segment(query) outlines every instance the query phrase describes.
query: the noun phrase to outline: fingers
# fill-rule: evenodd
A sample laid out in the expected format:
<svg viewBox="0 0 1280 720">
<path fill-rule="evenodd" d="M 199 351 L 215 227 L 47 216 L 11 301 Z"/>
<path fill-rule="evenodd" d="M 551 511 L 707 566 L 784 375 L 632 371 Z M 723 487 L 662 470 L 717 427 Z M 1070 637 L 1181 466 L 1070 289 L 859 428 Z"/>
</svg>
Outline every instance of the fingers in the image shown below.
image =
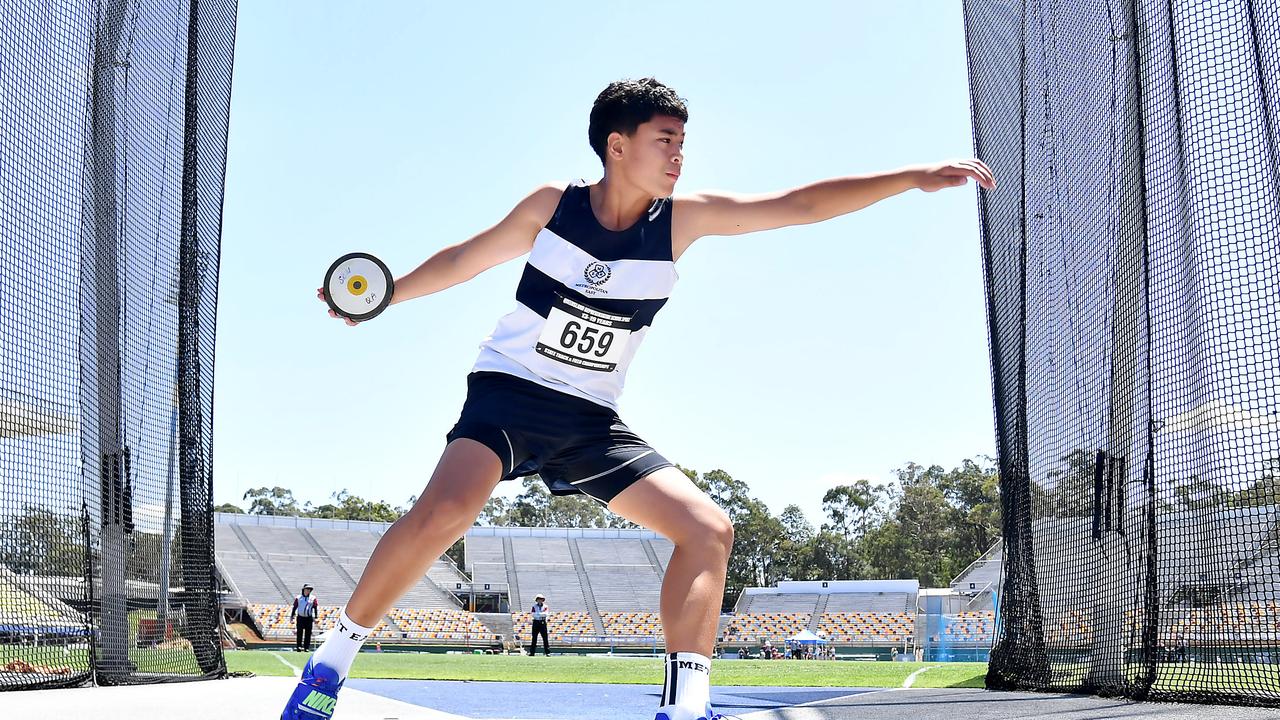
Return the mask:
<svg viewBox="0 0 1280 720">
<path fill-rule="evenodd" d="M 331 318 L 338 319 L 342 319 L 346 324 L 350 326 L 355 326 L 359 324 L 347 317 L 341 316 L 331 309 L 327 312 Z"/>
<path fill-rule="evenodd" d="M 331 318 L 344 320 L 345 324 L 353 327 L 360 324 L 348 318 L 341 316 L 331 309 L 329 309 L 328 314 Z M 317 298 L 325 302 L 325 297 L 323 288 L 317 288 Z"/>
<path fill-rule="evenodd" d="M 970 176 L 974 178 L 982 187 L 988 190 L 994 189 L 996 184 L 994 174 L 986 164 L 977 159 L 967 159 L 955 163 L 955 165 L 969 171 Z"/>
</svg>

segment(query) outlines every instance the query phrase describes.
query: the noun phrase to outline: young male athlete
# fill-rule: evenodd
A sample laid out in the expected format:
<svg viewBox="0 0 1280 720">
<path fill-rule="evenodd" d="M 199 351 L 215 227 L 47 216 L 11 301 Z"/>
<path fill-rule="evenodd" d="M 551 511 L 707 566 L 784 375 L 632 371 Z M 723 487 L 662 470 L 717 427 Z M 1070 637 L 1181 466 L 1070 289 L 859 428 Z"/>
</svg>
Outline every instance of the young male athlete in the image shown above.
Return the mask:
<svg viewBox="0 0 1280 720">
<path fill-rule="evenodd" d="M 380 540 L 334 630 L 310 659 L 282 718 L 328 718 L 357 650 L 392 605 L 473 522 L 499 481 L 538 473 L 554 494 L 585 493 L 621 516 L 672 539 L 674 547 L 661 589 L 660 612 L 667 652 L 664 687 L 655 720 L 720 719 L 709 703 L 709 670 L 734 529 L 725 513 L 683 474 L 621 421 L 616 410 L 628 365 L 677 281 L 675 262 L 699 237 L 733 235 L 828 220 L 914 188 L 929 191 L 964 185 L 970 177 L 988 189 L 995 185 L 990 170 L 978 160 L 946 162 L 869 175 L 831 179 L 776 193 L 751 196 L 717 192 L 672 196 L 682 169 L 687 112 L 684 100 L 655 79 L 613 82 L 595 99 L 587 135 L 605 170 L 598 183 L 549 184 L 534 191 L 497 224 L 466 241 L 444 249 L 396 282 L 392 304 L 439 292 L 508 260 L 529 255 L 515 293 L 517 304 L 482 344 L 459 420 L 447 436 L 447 446 L 418 502 Z"/>
</svg>

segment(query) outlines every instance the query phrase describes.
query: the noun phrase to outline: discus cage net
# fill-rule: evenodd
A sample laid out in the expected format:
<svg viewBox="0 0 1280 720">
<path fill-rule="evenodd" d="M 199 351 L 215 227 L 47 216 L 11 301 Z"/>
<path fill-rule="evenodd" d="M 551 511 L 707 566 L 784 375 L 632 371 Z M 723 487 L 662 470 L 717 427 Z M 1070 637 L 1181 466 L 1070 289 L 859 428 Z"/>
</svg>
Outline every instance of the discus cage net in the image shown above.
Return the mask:
<svg viewBox="0 0 1280 720">
<path fill-rule="evenodd" d="M 992 164 L 1000 184 L 980 200 L 1006 549 L 997 634 L 987 678 L 988 687 L 1087 692 L 1126 697 L 1259 705 L 1280 705 L 1280 399 L 1280 186 L 1277 182 L 1280 117 L 1280 5 L 1273 0 L 1056 1 L 966 0 L 965 11 L 975 142 L 979 156 Z"/>
<path fill-rule="evenodd" d="M 234 0 L 76 0 L 56 3 L 10 0 L 0 3 L 0 483 L 0 690 L 74 685 L 140 683 L 224 676 L 213 546 L 211 439 L 215 315 L 225 157 L 236 8 Z"/>
</svg>

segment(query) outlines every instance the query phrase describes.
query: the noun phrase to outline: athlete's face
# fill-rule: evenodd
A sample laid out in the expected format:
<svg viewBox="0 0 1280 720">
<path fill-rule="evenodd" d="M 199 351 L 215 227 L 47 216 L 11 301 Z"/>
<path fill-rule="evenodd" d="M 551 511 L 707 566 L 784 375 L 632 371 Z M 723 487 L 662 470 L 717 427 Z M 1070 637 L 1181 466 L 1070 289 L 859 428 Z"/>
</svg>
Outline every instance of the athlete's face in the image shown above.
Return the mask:
<svg viewBox="0 0 1280 720">
<path fill-rule="evenodd" d="M 645 190 L 654 197 L 667 197 L 672 194 L 682 169 L 683 159 L 683 145 L 685 137 L 684 123 L 675 117 L 659 115 L 638 126 L 634 134 L 628 138 L 617 134 L 618 144 L 612 147 L 618 149 L 619 168 L 630 182 Z"/>
</svg>

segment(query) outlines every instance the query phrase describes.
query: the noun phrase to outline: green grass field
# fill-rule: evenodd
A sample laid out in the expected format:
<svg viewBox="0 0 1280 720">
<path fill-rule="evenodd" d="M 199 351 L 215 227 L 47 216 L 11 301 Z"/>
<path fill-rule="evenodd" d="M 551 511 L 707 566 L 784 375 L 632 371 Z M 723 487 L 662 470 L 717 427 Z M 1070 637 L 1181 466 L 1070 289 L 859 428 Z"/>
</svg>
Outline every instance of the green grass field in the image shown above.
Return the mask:
<svg viewBox="0 0 1280 720">
<path fill-rule="evenodd" d="M 420 653 L 360 653 L 353 666 L 351 676 L 359 678 L 644 684 L 660 685 L 663 679 L 660 658 L 617 658 L 600 655 L 537 657 Z M 869 662 L 725 660 L 714 663 L 713 683 L 722 686 L 899 687 L 916 670 L 928 669 L 916 677 L 913 687 L 982 687 L 986 663 L 905 663 Z M 274 651 L 227 651 L 226 660 L 230 671 L 248 671 L 261 675 L 288 676 L 305 663 L 306 654 Z"/>
</svg>

